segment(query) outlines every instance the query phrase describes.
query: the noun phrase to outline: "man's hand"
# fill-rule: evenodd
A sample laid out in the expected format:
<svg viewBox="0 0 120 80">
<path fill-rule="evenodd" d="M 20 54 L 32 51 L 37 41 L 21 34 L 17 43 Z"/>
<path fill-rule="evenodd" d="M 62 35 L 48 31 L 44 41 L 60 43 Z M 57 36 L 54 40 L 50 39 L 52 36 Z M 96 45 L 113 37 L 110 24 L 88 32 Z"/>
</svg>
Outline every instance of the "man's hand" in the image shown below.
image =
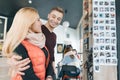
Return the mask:
<svg viewBox="0 0 120 80">
<path fill-rule="evenodd" d="M 50 76 L 47 76 L 46 80 L 53 80 L 52 77 L 53 76 L 48 75 Z"/>
<path fill-rule="evenodd" d="M 55 62 L 53 60 L 52 65 L 55 75 L 57 72 L 57 71 L 55 67 Z"/>
<path fill-rule="evenodd" d="M 7 61 L 10 67 L 11 72 L 10 70 L 12 76 L 17 75 L 15 74 L 25 75 L 25 73 L 23 72 L 21 72 L 29 68 L 30 66 L 26 64 L 30 63 L 30 62 L 29 58 L 27 58 L 22 60 L 21 61 L 22 57 L 17 55 L 13 55 L 12 57 L 7 60 L 9 61 Z"/>
</svg>

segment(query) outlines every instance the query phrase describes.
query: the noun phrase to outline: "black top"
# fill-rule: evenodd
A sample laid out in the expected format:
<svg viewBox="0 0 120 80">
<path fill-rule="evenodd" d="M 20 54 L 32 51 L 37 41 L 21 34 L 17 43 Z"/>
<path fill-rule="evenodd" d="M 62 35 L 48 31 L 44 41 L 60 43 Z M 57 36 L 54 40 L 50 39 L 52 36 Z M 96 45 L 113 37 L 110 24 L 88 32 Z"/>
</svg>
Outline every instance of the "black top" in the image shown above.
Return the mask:
<svg viewBox="0 0 120 80">
<path fill-rule="evenodd" d="M 45 44 L 48 49 L 48 50 L 50 54 L 50 62 L 53 62 L 55 60 L 54 55 L 54 50 L 56 43 L 56 34 L 53 32 L 51 32 L 47 29 L 48 28 L 44 26 L 46 25 L 42 25 L 42 31 L 44 34 L 46 38 L 46 43 Z"/>
<path fill-rule="evenodd" d="M 45 44 L 48 49 L 48 50 L 50 54 L 50 63 L 48 64 L 48 68 L 46 70 L 46 76 L 51 75 L 53 78 L 53 80 L 57 80 L 55 79 L 54 78 L 55 75 L 54 70 L 52 64 L 53 61 L 55 61 L 54 54 L 54 50 L 56 43 L 56 34 L 54 32 L 50 32 L 45 25 L 42 25 L 42 31 L 44 34 L 46 38 L 46 43 Z"/>
</svg>

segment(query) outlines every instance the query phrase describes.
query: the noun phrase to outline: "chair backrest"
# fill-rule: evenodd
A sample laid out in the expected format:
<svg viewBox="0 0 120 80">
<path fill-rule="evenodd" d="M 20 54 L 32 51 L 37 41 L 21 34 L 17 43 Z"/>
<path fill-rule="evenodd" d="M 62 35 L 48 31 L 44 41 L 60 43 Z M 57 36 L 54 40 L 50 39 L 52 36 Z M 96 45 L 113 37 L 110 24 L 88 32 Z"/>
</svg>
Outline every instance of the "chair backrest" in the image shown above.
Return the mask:
<svg viewBox="0 0 120 80">
<path fill-rule="evenodd" d="M 81 76 L 80 78 L 80 75 L 73 77 L 66 75 L 64 75 L 62 79 L 63 80 L 70 78 L 71 79 L 79 79 L 80 80 Z"/>
<path fill-rule="evenodd" d="M 73 77 L 75 77 L 79 75 L 80 73 L 80 69 L 75 66 L 65 65 L 62 66 L 63 75 L 67 75 Z"/>
</svg>

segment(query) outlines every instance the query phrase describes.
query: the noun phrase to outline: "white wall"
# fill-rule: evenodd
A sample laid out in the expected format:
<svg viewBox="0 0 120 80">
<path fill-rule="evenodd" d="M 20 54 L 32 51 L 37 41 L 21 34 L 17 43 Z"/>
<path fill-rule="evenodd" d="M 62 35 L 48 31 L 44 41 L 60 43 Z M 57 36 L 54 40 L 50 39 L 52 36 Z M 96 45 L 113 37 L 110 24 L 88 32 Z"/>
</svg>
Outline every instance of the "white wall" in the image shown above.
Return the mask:
<svg viewBox="0 0 120 80">
<path fill-rule="evenodd" d="M 65 42 L 70 42 L 72 44 L 73 48 L 77 50 L 79 52 L 80 51 L 79 48 L 80 44 L 79 46 L 79 40 L 77 35 L 77 31 L 76 30 L 71 28 L 67 28 L 67 29 L 66 31 L 64 27 L 60 25 L 59 27 L 58 25 L 58 27 L 54 29 L 55 34 L 56 32 L 57 38 L 57 43 L 60 44 L 58 43 L 65 44 L 67 43 Z M 57 45 L 56 43 L 55 52 L 55 64 L 57 67 L 57 63 L 61 61 L 62 59 L 62 53 L 57 53 Z M 69 34 L 69 38 L 67 38 L 66 34 Z"/>
</svg>

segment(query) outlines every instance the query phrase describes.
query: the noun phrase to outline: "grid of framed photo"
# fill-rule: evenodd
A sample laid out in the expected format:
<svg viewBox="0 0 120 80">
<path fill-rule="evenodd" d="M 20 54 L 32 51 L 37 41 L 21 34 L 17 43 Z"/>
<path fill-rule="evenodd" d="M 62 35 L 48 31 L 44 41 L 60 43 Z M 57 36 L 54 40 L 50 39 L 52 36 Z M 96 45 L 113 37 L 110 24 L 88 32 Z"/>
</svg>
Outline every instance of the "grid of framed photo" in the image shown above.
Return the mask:
<svg viewBox="0 0 120 80">
<path fill-rule="evenodd" d="M 93 45 L 93 60 L 94 60 L 93 62 L 95 66 L 93 66 L 98 68 L 96 68 L 99 72 L 99 65 L 117 65 L 117 50 L 116 46 L 117 42 L 116 37 L 116 20 L 115 5 L 115 0 L 93 0 L 93 42 L 94 40 Z"/>
</svg>

